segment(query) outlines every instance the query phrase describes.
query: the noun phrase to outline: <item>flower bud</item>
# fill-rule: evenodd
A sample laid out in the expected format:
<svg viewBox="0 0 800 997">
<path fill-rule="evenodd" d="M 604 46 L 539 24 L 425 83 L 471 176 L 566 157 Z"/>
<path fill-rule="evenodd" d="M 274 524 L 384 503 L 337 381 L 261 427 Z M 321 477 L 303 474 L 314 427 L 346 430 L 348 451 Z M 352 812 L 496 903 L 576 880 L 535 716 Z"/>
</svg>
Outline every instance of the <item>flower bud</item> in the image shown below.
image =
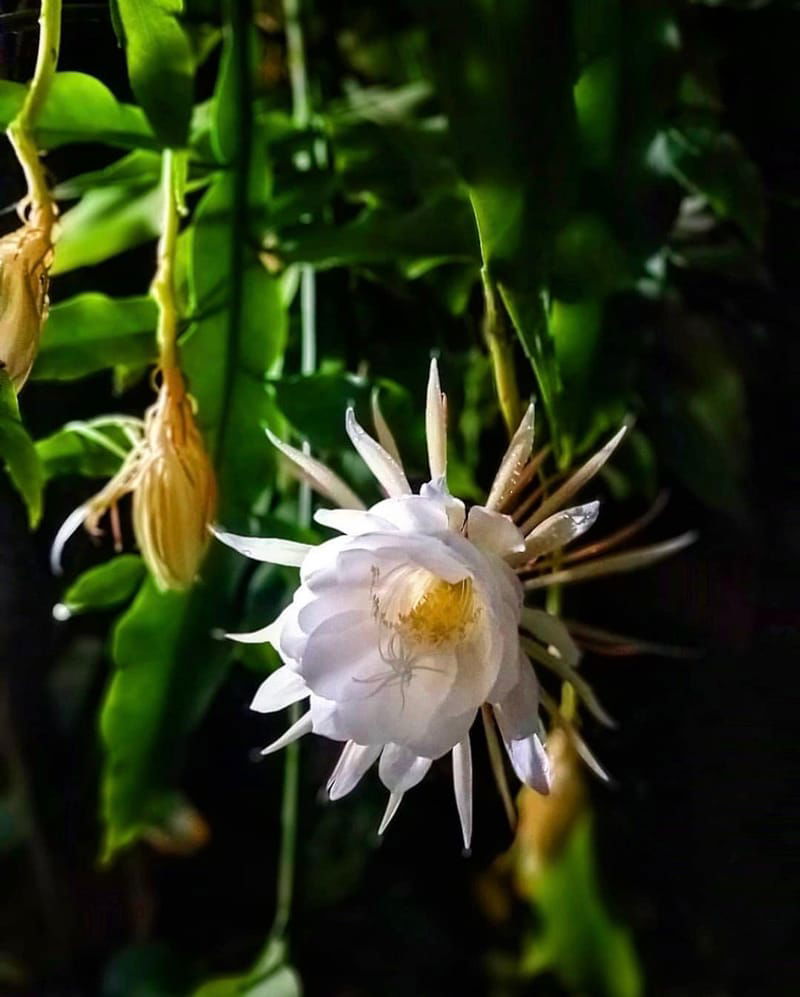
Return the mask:
<svg viewBox="0 0 800 997">
<path fill-rule="evenodd" d="M 47 227 L 38 224 L 36 216 L 32 215 L 21 227 L 0 239 L 0 364 L 7 372 L 15 390 L 19 392 L 27 380 L 38 351 L 42 325 L 46 319 L 48 304 L 48 271 L 52 258 L 52 246 Z"/>
<path fill-rule="evenodd" d="M 189 587 L 195 579 L 210 538 L 209 528 L 216 514 L 216 484 L 213 468 L 196 424 L 192 399 L 186 394 L 182 376 L 176 368 L 166 369 L 157 402 L 146 412 L 142 455 L 133 494 L 133 519 L 135 535 L 145 561 L 160 588 L 180 590 Z"/>
<path fill-rule="evenodd" d="M 134 532 L 143 557 L 159 588 L 177 590 L 188 588 L 195 580 L 210 538 L 210 527 L 215 517 L 217 495 L 215 474 L 196 423 L 193 400 L 187 395 L 180 370 L 173 367 L 164 370 L 156 402 L 148 409 L 133 446 L 116 475 L 92 498 L 68 517 L 54 540 L 51 559 L 55 572 L 60 572 L 61 553 L 67 540 L 82 523 L 91 535 L 101 535 L 100 520 L 109 512 L 116 550 L 123 549 L 117 505 L 125 495 L 132 493 Z"/>
</svg>

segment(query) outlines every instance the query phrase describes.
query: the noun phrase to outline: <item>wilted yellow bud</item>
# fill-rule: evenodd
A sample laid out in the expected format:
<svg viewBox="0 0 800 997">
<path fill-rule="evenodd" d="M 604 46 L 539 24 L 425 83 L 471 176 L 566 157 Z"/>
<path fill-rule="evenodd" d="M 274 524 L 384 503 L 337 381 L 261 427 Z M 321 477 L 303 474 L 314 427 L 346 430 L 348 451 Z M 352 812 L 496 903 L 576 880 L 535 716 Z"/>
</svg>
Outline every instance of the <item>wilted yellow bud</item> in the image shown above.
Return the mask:
<svg viewBox="0 0 800 997">
<path fill-rule="evenodd" d="M 39 225 L 36 212 L 19 228 L 0 239 L 0 363 L 7 372 L 16 391 L 20 391 L 27 379 L 38 351 L 42 326 L 47 316 L 49 279 L 48 270 L 52 260 L 51 226 Z"/>
<path fill-rule="evenodd" d="M 519 820 L 512 852 L 514 877 L 518 893 L 524 896 L 533 895 L 536 880 L 542 869 L 558 855 L 577 819 L 583 811 L 586 803 L 586 792 L 581 773 L 579 760 L 569 736 L 563 729 L 556 727 L 549 733 L 547 747 L 552 769 L 552 784 L 550 793 L 545 797 L 523 786 L 518 798 Z"/>
<path fill-rule="evenodd" d="M 61 527 L 53 545 L 52 560 L 55 571 L 60 570 L 60 557 L 64 544 L 82 522 L 92 535 L 100 534 L 99 520 L 109 511 L 117 550 L 122 548 L 116 503 L 127 494 L 133 493 L 133 521 L 135 536 L 146 564 L 161 589 L 182 590 L 194 583 L 210 538 L 209 528 L 215 518 L 217 494 L 214 471 L 195 420 L 193 400 L 186 393 L 183 378 L 177 367 L 164 369 L 157 400 L 147 411 L 137 439 L 119 471 L 100 492 L 72 514 Z"/>
</svg>

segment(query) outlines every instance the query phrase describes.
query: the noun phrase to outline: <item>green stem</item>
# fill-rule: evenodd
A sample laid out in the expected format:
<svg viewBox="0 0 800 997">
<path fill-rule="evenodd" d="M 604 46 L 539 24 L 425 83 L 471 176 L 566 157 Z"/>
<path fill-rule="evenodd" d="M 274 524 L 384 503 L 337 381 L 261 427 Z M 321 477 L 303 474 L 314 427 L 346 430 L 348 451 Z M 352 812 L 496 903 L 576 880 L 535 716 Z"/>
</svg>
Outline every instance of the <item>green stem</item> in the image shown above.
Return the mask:
<svg viewBox="0 0 800 997">
<path fill-rule="evenodd" d="M 522 408 L 517 384 L 514 360 L 514 342 L 508 331 L 502 304 L 491 279 L 484 266 L 482 273 L 485 306 L 484 319 L 484 334 L 492 365 L 496 390 L 501 411 L 509 436 L 513 435 L 519 424 Z"/>
<path fill-rule="evenodd" d="M 286 748 L 281 818 L 281 840 L 277 884 L 276 913 L 270 937 L 271 941 L 283 941 L 288 931 L 293 900 L 297 843 L 298 803 L 300 767 L 300 742 L 295 742 Z M 301 0 L 284 0 L 286 28 L 287 59 L 289 68 L 294 122 L 302 129 L 309 124 L 311 112 L 301 16 Z M 314 268 L 304 265 L 301 270 L 300 298 L 301 302 L 301 372 L 306 375 L 313 373 L 316 367 L 316 289 Z M 298 519 L 303 526 L 311 524 L 311 489 L 303 483 L 300 488 L 298 507 Z M 289 711 L 290 722 L 294 723 L 299 718 L 299 708 L 295 704 Z M 306 161 L 297 163 L 298 168 L 310 168 L 310 158 Z M 304 442 L 304 451 L 309 448 Z"/>
<path fill-rule="evenodd" d="M 187 163 L 185 154 L 167 149 L 162 154 L 162 194 L 163 200 L 161 233 L 158 246 L 156 273 L 150 288 L 151 294 L 158 306 L 157 340 L 160 365 L 163 371 L 177 366 L 177 340 L 179 317 L 179 310 L 175 280 L 175 263 L 179 225 L 178 196 L 185 182 Z"/>
<path fill-rule="evenodd" d="M 44 171 L 42 167 L 33 133 L 36 122 L 49 92 L 58 62 L 61 28 L 61 0 L 42 0 L 39 19 L 40 29 L 36 64 L 33 77 L 20 110 L 8 127 L 7 133 L 25 175 L 29 196 L 34 213 L 41 213 L 39 223 L 51 229 L 55 219 L 55 214 Z"/>
<path fill-rule="evenodd" d="M 230 275 L 227 346 L 227 358 L 221 410 L 222 414 L 216 444 L 215 462 L 219 464 L 226 439 L 236 372 L 240 361 L 240 346 L 249 219 L 249 194 L 253 137 L 252 133 L 253 97 L 251 50 L 252 46 L 253 16 L 251 0 L 226 0 L 224 6 L 226 31 L 230 32 L 232 61 L 235 68 L 235 102 L 237 144 L 232 166 L 234 171 L 230 255 Z"/>
</svg>

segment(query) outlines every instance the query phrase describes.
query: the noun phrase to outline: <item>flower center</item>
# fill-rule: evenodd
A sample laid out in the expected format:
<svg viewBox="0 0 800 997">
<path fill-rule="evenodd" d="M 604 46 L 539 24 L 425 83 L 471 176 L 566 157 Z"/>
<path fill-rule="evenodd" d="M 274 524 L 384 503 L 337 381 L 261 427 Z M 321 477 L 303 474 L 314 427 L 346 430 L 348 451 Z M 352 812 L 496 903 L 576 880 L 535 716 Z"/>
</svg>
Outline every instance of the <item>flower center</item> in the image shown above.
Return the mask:
<svg viewBox="0 0 800 997">
<path fill-rule="evenodd" d="M 412 584 L 411 607 L 406 611 L 398 613 L 395 625 L 397 630 L 409 644 L 428 649 L 449 646 L 464 639 L 477 615 L 471 579 L 467 578 L 451 583 L 426 573 L 427 578 L 417 580 Z"/>
</svg>

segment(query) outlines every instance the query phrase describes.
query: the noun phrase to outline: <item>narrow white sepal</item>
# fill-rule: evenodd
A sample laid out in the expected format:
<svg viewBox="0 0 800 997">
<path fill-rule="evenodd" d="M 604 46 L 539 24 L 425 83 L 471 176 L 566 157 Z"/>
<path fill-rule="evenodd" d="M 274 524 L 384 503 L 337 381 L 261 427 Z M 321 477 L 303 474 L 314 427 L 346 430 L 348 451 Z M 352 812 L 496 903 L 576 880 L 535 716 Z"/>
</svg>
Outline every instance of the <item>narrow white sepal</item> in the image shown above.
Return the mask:
<svg viewBox="0 0 800 997">
<path fill-rule="evenodd" d="M 412 491 L 402 467 L 381 445 L 370 436 L 357 421 L 353 408 L 349 407 L 346 413 L 345 424 L 347 433 L 354 447 L 389 497 L 396 497 L 408 494 Z"/>
<path fill-rule="evenodd" d="M 305 714 L 297 721 L 279 738 L 261 751 L 261 755 L 267 755 L 279 750 L 308 733 L 312 731 L 312 717 L 310 711 Z"/>
<path fill-rule="evenodd" d="M 525 523 L 523 530 L 527 531 L 532 529 L 561 507 L 593 477 L 598 473 L 614 452 L 624 437 L 628 429 L 627 422 L 620 429 L 609 441 L 562 485 L 551 494 Z"/>
<path fill-rule="evenodd" d="M 87 505 L 82 505 L 69 514 L 57 532 L 51 548 L 50 563 L 52 572 L 56 575 L 62 575 L 61 557 L 66 543 L 86 519 L 89 510 Z"/>
<path fill-rule="evenodd" d="M 557 651 L 566 664 L 571 667 L 577 666 L 581 657 L 581 652 L 563 622 L 556 616 L 541 609 L 524 607 L 521 612 L 521 625 L 532 633 L 535 638 L 545 645 L 552 645 Z"/>
<path fill-rule="evenodd" d="M 499 508 L 515 484 L 532 451 L 534 438 L 534 403 L 530 403 L 502 459 L 486 503 L 486 508 L 491 509 Z"/>
<path fill-rule="evenodd" d="M 332 802 L 344 797 L 353 790 L 366 772 L 377 759 L 384 745 L 361 745 L 348 741 L 327 784 L 328 797 Z"/>
<path fill-rule="evenodd" d="M 275 648 L 277 637 L 279 632 L 278 621 L 276 620 L 264 627 L 252 632 L 238 633 L 224 633 L 225 638 L 236 642 L 248 644 L 270 643 Z"/>
<path fill-rule="evenodd" d="M 373 420 L 378 440 L 382 447 L 402 466 L 402 460 L 394 436 L 384 416 L 380 406 L 379 395 L 379 390 L 376 386 L 371 393 L 371 405 Z"/>
<path fill-rule="evenodd" d="M 365 509 L 364 503 L 346 483 L 323 463 L 284 442 L 267 428 L 266 433 L 271 443 L 286 457 L 301 480 L 307 482 L 319 493 L 328 498 L 342 508 Z"/>
<path fill-rule="evenodd" d="M 426 435 L 431 479 L 434 481 L 446 478 L 447 456 L 446 401 L 441 389 L 436 358 L 431 358 L 427 389 L 426 410 Z"/>
<path fill-rule="evenodd" d="M 461 825 L 465 849 L 470 849 L 473 819 L 472 764 L 470 741 L 468 735 L 454 747 L 452 753 L 454 786 L 456 802 Z"/>
<path fill-rule="evenodd" d="M 268 677 L 259 687 L 249 709 L 262 713 L 268 713 L 275 712 L 303 699 L 309 695 L 310 691 L 302 677 L 290 668 L 284 666 L 279 668 Z"/>
<path fill-rule="evenodd" d="M 537 576 L 523 583 L 525 590 L 531 590 L 556 584 L 567 584 L 585 580 L 639 569 L 653 564 L 678 552 L 696 541 L 697 533 L 691 531 L 669 540 L 619 554 L 601 558 L 554 572 Z"/>
<path fill-rule="evenodd" d="M 389 799 L 388 803 L 378 830 L 378 835 L 383 835 L 398 809 L 403 797 L 404 793 L 391 793 Z"/>
<path fill-rule="evenodd" d="M 572 542 L 589 529 L 597 519 L 600 504 L 597 500 L 586 504 L 559 511 L 543 521 L 527 535 L 525 542 L 525 558 L 531 559 L 545 555 Z"/>
<path fill-rule="evenodd" d="M 211 531 L 218 540 L 242 554 L 252 559 L 273 564 L 292 567 L 300 567 L 309 552 L 313 549 L 312 545 L 279 538 L 266 538 L 242 536 L 225 532 L 215 527 L 211 527 Z"/>
</svg>

